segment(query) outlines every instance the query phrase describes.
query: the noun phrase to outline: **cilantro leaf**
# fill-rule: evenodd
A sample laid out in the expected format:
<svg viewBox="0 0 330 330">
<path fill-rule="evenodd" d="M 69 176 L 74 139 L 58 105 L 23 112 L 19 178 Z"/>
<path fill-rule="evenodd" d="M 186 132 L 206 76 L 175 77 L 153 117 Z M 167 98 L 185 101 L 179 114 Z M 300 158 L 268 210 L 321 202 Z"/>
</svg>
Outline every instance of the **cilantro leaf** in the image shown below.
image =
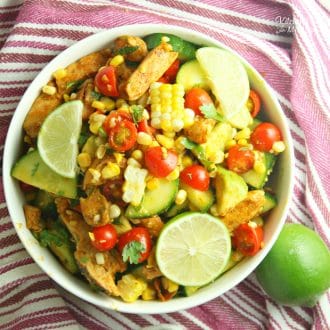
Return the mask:
<svg viewBox="0 0 330 330">
<path fill-rule="evenodd" d="M 205 118 L 208 118 L 216 120 L 221 122 L 222 121 L 224 120 L 223 116 L 217 111 L 213 104 L 206 104 L 199 107 L 200 111 L 204 114 Z"/>
<path fill-rule="evenodd" d="M 142 120 L 143 118 L 143 114 L 144 108 L 140 105 L 132 105 L 131 107 L 132 117 L 135 124 L 136 124 Z"/>
<path fill-rule="evenodd" d="M 78 79 L 80 80 L 75 80 L 67 83 L 66 87 L 67 91 L 71 92 L 69 93 L 77 92 L 81 87 L 85 80 L 83 79 Z"/>
<path fill-rule="evenodd" d="M 139 47 L 140 46 L 125 46 L 120 48 L 114 51 L 115 55 L 125 55 L 130 54 L 136 51 Z"/>
<path fill-rule="evenodd" d="M 138 241 L 131 241 L 125 246 L 122 252 L 123 261 L 125 262 L 127 261 L 131 264 L 138 264 L 138 261 L 141 256 L 141 252 L 142 253 L 146 251 L 145 245 Z"/>
<path fill-rule="evenodd" d="M 100 99 L 102 96 L 102 94 L 98 92 L 94 91 L 91 91 L 91 97 L 95 100 L 100 100 Z"/>
</svg>

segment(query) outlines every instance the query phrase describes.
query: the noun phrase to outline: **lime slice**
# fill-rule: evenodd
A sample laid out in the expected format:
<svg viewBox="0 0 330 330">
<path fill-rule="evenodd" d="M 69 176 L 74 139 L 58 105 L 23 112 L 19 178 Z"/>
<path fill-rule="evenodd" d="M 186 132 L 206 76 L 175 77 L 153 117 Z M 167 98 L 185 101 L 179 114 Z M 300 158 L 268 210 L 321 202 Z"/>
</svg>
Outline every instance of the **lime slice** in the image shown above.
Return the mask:
<svg viewBox="0 0 330 330">
<path fill-rule="evenodd" d="M 246 111 L 242 110 L 244 107 L 248 99 L 250 90 L 249 82 L 247 73 L 243 65 L 239 59 L 229 51 L 213 47 L 201 47 L 196 52 L 196 57 L 209 82 L 212 92 L 220 104 L 220 108 L 222 113 L 234 127 L 242 128 L 242 118 L 238 113 L 243 111 L 245 116 L 247 117 L 245 126 L 244 127 L 248 125 L 251 118 L 250 116 L 246 116 Z"/>
<path fill-rule="evenodd" d="M 156 258 L 159 269 L 166 277 L 178 284 L 186 286 L 202 286 L 210 282 L 220 275 L 228 262 L 231 250 L 231 241 L 229 233 L 225 225 L 218 219 L 208 214 L 193 212 L 187 212 L 176 217 L 169 221 L 163 229 L 158 239 L 156 250 Z"/>
<path fill-rule="evenodd" d="M 75 177 L 76 173 L 76 160 L 78 153 L 78 139 L 80 134 L 82 123 L 82 119 L 83 103 L 78 100 L 62 104 L 47 116 L 41 127 L 38 137 L 38 147 L 39 153 L 43 161 L 54 171 L 58 174 L 64 177 L 71 178 Z"/>
</svg>

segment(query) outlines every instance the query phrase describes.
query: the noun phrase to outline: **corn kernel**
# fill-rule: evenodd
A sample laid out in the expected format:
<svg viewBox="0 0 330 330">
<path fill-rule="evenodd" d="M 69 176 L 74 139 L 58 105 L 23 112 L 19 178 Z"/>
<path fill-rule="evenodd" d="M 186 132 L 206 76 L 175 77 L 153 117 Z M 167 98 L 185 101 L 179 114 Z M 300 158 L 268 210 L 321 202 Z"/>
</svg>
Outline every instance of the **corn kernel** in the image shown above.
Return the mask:
<svg viewBox="0 0 330 330">
<path fill-rule="evenodd" d="M 177 138 L 174 143 L 175 149 L 179 152 L 183 152 L 185 149 L 184 145 L 182 144 L 184 137 L 181 136 Z"/>
<path fill-rule="evenodd" d="M 70 96 L 68 94 L 64 94 L 63 97 L 64 101 L 66 102 L 70 100 Z"/>
<path fill-rule="evenodd" d="M 241 146 L 247 146 L 248 145 L 248 141 L 245 139 L 240 139 L 236 142 Z"/>
<path fill-rule="evenodd" d="M 255 161 L 253 167 L 253 168 L 255 171 L 256 172 L 259 174 L 263 174 L 266 170 L 266 168 L 263 162 L 257 161 Z"/>
<path fill-rule="evenodd" d="M 106 111 L 110 111 L 114 109 L 115 109 L 115 101 L 108 97 L 101 97 L 100 102 L 102 102 L 103 103 L 105 108 L 103 109 Z"/>
<path fill-rule="evenodd" d="M 53 77 L 56 79 L 60 79 L 64 78 L 67 74 L 67 70 L 62 68 L 61 68 L 57 70 L 53 73 Z"/>
<path fill-rule="evenodd" d="M 170 38 L 166 36 L 163 36 L 161 39 L 162 42 L 166 43 L 170 41 Z"/>
<path fill-rule="evenodd" d="M 280 153 L 284 151 L 285 149 L 285 145 L 283 141 L 277 141 L 273 143 L 272 150 L 276 153 Z"/>
<path fill-rule="evenodd" d="M 159 143 L 161 145 L 168 149 L 169 149 L 173 148 L 174 144 L 174 142 L 173 138 L 166 137 L 165 135 L 157 134 L 156 137 L 156 139 Z"/>
<path fill-rule="evenodd" d="M 118 205 L 114 204 L 112 204 L 109 209 L 109 215 L 111 219 L 118 218 L 120 216 L 121 212 L 121 210 Z"/>
<path fill-rule="evenodd" d="M 136 277 L 135 276 L 131 274 L 127 274 L 122 277 L 118 282 L 117 286 L 120 293 L 120 295 L 125 302 L 132 302 L 136 301 L 139 297 L 144 292 L 147 287 L 147 283 L 141 279 Z"/>
<path fill-rule="evenodd" d="M 179 132 L 184 126 L 184 121 L 180 119 L 175 119 L 172 121 L 172 125 L 173 129 L 175 132 Z"/>
<path fill-rule="evenodd" d="M 160 146 L 159 145 L 159 143 L 155 140 L 153 140 L 149 146 L 152 147 Z"/>
<path fill-rule="evenodd" d="M 101 173 L 97 170 L 92 168 L 89 168 L 88 171 L 92 176 L 92 183 L 98 183 L 101 177 Z"/>
<path fill-rule="evenodd" d="M 57 90 L 56 87 L 47 85 L 45 85 L 45 87 L 44 85 L 42 89 L 43 93 L 44 93 L 51 96 L 56 94 Z"/>
<path fill-rule="evenodd" d="M 187 167 L 192 165 L 193 163 L 193 161 L 191 157 L 185 155 L 184 157 L 183 155 L 182 162 L 183 167 Z"/>
<path fill-rule="evenodd" d="M 157 118 L 152 118 L 151 121 L 151 126 L 157 129 L 161 128 L 161 122 L 160 118 L 156 117 Z"/>
<path fill-rule="evenodd" d="M 128 106 L 127 102 L 123 99 L 117 99 L 115 104 L 117 109 L 125 107 L 129 107 Z"/>
<path fill-rule="evenodd" d="M 119 175 L 120 173 L 120 167 L 116 164 L 110 162 L 102 169 L 101 174 L 103 179 L 110 179 Z"/>
<path fill-rule="evenodd" d="M 156 298 L 156 291 L 152 286 L 148 286 L 142 293 L 142 300 L 146 301 L 151 300 L 155 300 Z"/>
<path fill-rule="evenodd" d="M 161 282 L 164 289 L 171 293 L 175 292 L 177 291 L 179 286 L 176 283 L 165 277 L 161 277 Z"/>
<path fill-rule="evenodd" d="M 101 144 L 101 145 L 97 147 L 96 152 L 95 154 L 97 159 L 101 159 L 105 156 L 106 152 L 106 146 L 103 144 Z"/>
<path fill-rule="evenodd" d="M 102 102 L 95 100 L 92 102 L 92 107 L 102 111 L 105 109 L 105 104 Z"/>
<path fill-rule="evenodd" d="M 180 172 L 179 168 L 177 167 L 166 177 L 169 181 L 172 181 L 177 180 L 175 179 L 179 178 Z"/>
<path fill-rule="evenodd" d="M 141 144 L 142 145 L 150 145 L 152 141 L 152 139 L 151 135 L 144 132 L 139 132 L 137 136 L 137 143 Z"/>
<path fill-rule="evenodd" d="M 134 167 L 141 168 L 141 164 L 135 159 L 132 157 L 130 157 L 127 161 L 127 165 L 129 165 Z"/>
<path fill-rule="evenodd" d="M 161 119 L 161 123 L 160 126 L 162 130 L 167 131 L 171 131 L 172 127 L 170 120 L 166 119 Z"/>
<path fill-rule="evenodd" d="M 165 131 L 167 132 L 163 132 L 163 135 L 169 138 L 174 138 L 176 134 L 175 132 Z"/>
<path fill-rule="evenodd" d="M 114 152 L 113 155 L 115 158 L 117 164 L 121 164 L 123 160 L 124 156 L 122 153 Z"/>
<path fill-rule="evenodd" d="M 237 133 L 236 132 L 235 138 L 236 140 L 245 139 L 249 139 L 249 138 L 251 134 L 251 130 L 247 127 L 244 128 Z"/>
<path fill-rule="evenodd" d="M 120 65 L 120 64 L 124 63 L 124 57 L 121 55 L 117 55 L 111 59 L 110 64 L 110 65 L 115 66 L 115 67 Z"/>
<path fill-rule="evenodd" d="M 87 153 L 80 153 L 77 158 L 77 161 L 80 167 L 85 168 L 90 166 L 91 164 L 91 158 L 89 154 Z"/>
<path fill-rule="evenodd" d="M 143 158 L 143 154 L 141 150 L 137 149 L 133 151 L 131 155 L 131 157 L 138 161 L 141 161 Z"/>
<path fill-rule="evenodd" d="M 184 189 L 180 189 L 177 194 L 175 200 L 175 204 L 180 205 L 181 205 L 186 201 L 187 197 L 187 193 Z"/>
<path fill-rule="evenodd" d="M 226 143 L 225 148 L 227 150 L 236 145 L 236 141 L 233 139 L 230 140 Z"/>
<path fill-rule="evenodd" d="M 217 205 L 215 204 L 213 205 L 212 205 L 210 209 L 210 213 L 214 216 L 219 216 L 218 210 L 217 209 Z"/>
<path fill-rule="evenodd" d="M 152 190 L 156 189 L 156 187 L 157 189 L 160 183 L 158 178 L 153 177 L 152 179 L 151 177 L 151 179 L 147 181 L 146 185 L 147 189 Z"/>
</svg>

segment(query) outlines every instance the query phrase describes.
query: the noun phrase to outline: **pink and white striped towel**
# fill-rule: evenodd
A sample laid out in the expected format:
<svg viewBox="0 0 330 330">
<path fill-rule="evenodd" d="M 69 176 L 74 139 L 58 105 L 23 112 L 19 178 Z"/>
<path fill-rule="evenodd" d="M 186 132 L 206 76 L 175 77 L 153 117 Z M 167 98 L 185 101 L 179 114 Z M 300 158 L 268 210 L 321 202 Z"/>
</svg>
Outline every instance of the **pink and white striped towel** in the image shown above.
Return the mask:
<svg viewBox="0 0 330 330">
<path fill-rule="evenodd" d="M 315 229 L 329 246 L 330 174 L 328 162 L 330 152 L 329 73 L 329 10 L 326 6 L 326 1 L 290 0 L 267 1 L 257 0 L 236 1 L 230 0 L 206 0 L 202 1 L 186 0 L 113 0 L 0 0 L 0 121 L 1 155 L 8 126 L 15 108 L 26 88 L 47 62 L 63 50 L 77 41 L 93 33 L 125 24 L 146 23 L 156 23 L 180 25 L 204 33 L 224 42 L 250 61 L 264 76 L 275 91 L 287 117 L 293 138 L 296 161 L 294 193 L 287 221 L 304 224 Z M 173 329 L 330 329 L 330 293 L 325 294 L 314 309 L 281 307 L 263 294 L 253 275 L 222 296 L 201 306 L 172 314 L 146 315 L 130 315 L 102 309 L 80 300 L 65 292 L 44 274 L 26 253 L 15 232 L 8 214 L 1 185 L 0 203 L 0 329 L 73 329 L 77 328 L 100 329 L 138 329 L 142 327 L 155 326 L 159 329 L 161 324 L 170 324 Z"/>
</svg>

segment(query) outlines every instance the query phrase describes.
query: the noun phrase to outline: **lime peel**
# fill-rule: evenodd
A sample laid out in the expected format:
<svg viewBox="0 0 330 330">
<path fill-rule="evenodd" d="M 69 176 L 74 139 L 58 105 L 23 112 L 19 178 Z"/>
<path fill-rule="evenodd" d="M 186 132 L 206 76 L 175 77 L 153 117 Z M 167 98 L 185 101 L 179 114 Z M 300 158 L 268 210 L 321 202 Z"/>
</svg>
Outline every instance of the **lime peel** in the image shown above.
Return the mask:
<svg viewBox="0 0 330 330">
<path fill-rule="evenodd" d="M 83 104 L 79 99 L 74 101 L 66 102 L 58 107 L 48 115 L 43 123 L 39 132 L 37 144 L 40 156 L 45 163 L 55 172 L 63 177 L 72 178 L 76 177 L 76 160 L 78 153 L 78 141 L 82 125 L 82 120 Z"/>
<path fill-rule="evenodd" d="M 159 269 L 166 277 L 178 284 L 186 286 L 202 286 L 207 284 L 212 281 L 220 275 L 227 264 L 231 253 L 231 241 L 229 232 L 223 222 L 219 219 L 205 213 L 191 212 L 187 212 L 177 216 L 168 222 L 163 229 L 158 239 L 156 250 L 156 258 Z"/>
</svg>

